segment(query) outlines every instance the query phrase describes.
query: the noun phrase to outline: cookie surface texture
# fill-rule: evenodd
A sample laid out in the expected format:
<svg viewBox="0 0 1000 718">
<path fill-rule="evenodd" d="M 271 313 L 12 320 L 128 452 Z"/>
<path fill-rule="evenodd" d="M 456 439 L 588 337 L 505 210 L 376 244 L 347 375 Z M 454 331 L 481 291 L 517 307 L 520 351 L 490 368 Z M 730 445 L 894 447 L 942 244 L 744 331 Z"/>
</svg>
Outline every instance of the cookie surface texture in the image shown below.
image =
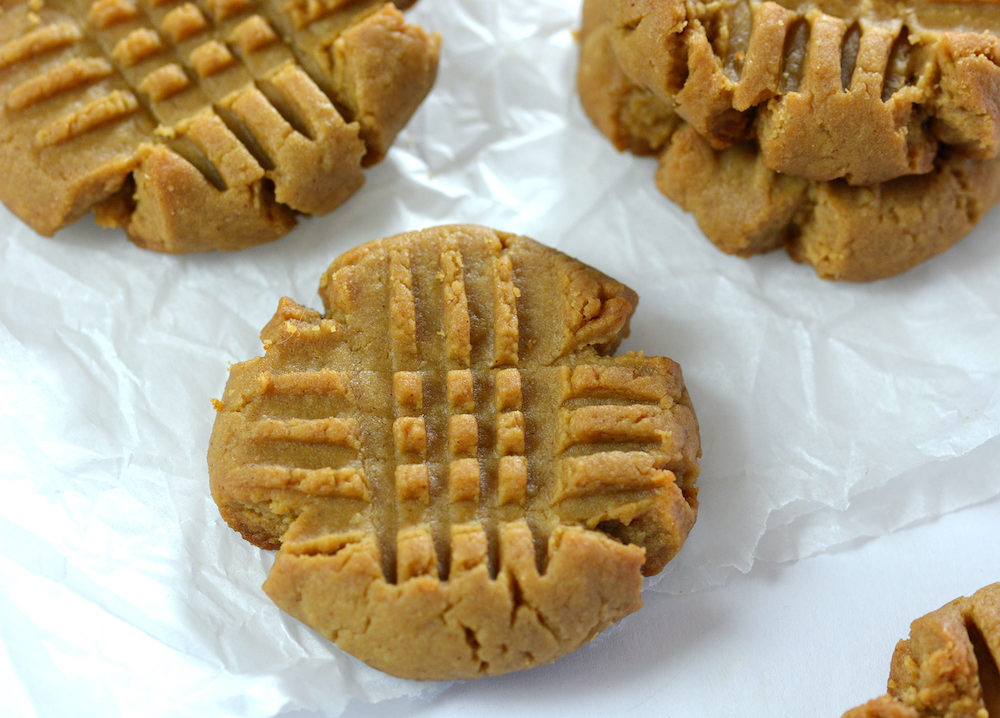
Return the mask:
<svg viewBox="0 0 1000 718">
<path fill-rule="evenodd" d="M 638 297 L 631 290 L 594 269 L 532 240 L 473 226 L 450 225 L 366 243 L 333 262 L 321 281 L 324 315 L 284 299 L 262 334 L 266 355 L 232 366 L 208 450 L 212 494 L 227 522 L 255 545 L 279 550 L 264 589 L 279 606 L 374 667 L 409 679 L 464 679 L 509 672 L 556 660 L 640 606 L 641 576 L 657 573 L 679 550 L 695 520 L 699 447 L 697 423 L 678 366 L 670 359 L 634 353 L 610 356 L 626 333 Z"/>
<path fill-rule="evenodd" d="M 962 597 L 914 621 L 911 625 L 910 638 L 898 642 L 892 658 L 887 694 L 845 713 L 844 718 L 988 718 L 1000 714 L 1000 582 L 981 589 L 970 597 Z"/>
<path fill-rule="evenodd" d="M 141 247 L 167 252 L 239 249 L 279 238 L 294 226 L 297 214 L 324 214 L 336 208 L 364 183 L 362 168 L 378 161 L 434 83 L 440 40 L 405 22 L 397 7 L 380 0 L 30 0 L 11 0 L 0 5 L 0 200 L 42 235 L 50 235 L 92 210 L 100 225 L 122 228 Z"/>
<path fill-rule="evenodd" d="M 686 0 L 591 0 L 606 7 L 612 49 L 626 75 L 667 103 L 717 150 L 752 138 L 760 146 L 763 164 L 770 170 L 818 181 L 843 178 L 851 184 L 870 185 L 905 175 L 929 173 L 941 145 L 958 146 L 967 157 L 996 158 L 1000 145 L 1000 6 L 996 0 L 952 1 L 922 0 L 778 0 L 717 0 L 709 3 Z"/>
<path fill-rule="evenodd" d="M 855 186 L 840 178 L 827 181 L 777 171 L 768 165 L 767 155 L 755 139 L 726 144 L 715 140 L 679 115 L 679 107 L 627 75 L 615 50 L 615 38 L 621 31 L 609 14 L 607 0 L 585 0 L 578 83 L 582 105 L 596 126 L 621 150 L 658 155 L 657 185 L 665 195 L 693 214 L 706 236 L 724 252 L 746 256 L 785 247 L 795 259 L 810 263 L 822 278 L 864 281 L 897 275 L 945 250 L 967 234 L 1000 199 L 1000 160 L 971 157 L 963 146 L 938 143 L 922 174 L 910 174 L 872 185 Z M 869 143 L 865 156 L 878 155 Z M 995 104 L 1000 93 L 989 95 Z M 659 9 L 670 3 L 652 3 Z"/>
</svg>

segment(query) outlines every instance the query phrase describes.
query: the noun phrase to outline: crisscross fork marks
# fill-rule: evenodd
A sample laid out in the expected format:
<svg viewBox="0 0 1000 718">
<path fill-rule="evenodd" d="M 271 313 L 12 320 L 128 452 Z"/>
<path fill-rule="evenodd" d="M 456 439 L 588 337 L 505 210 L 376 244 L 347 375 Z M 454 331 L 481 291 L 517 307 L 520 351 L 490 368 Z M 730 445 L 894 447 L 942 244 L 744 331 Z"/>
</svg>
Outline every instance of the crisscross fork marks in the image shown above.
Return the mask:
<svg viewBox="0 0 1000 718">
<path fill-rule="evenodd" d="M 453 678 L 505 672 L 555 659 L 638 607 L 642 573 L 657 572 L 679 549 L 695 518 L 698 430 L 677 366 L 669 359 L 632 354 L 609 356 L 624 335 L 637 297 L 629 289 L 579 262 L 522 237 L 469 226 L 452 226 L 367 243 L 337 259 L 320 281 L 323 315 L 285 299 L 262 334 L 266 356 L 233 366 L 209 446 L 213 495 L 230 524 L 258 545 L 280 548 L 265 589 L 279 605 L 373 665 L 410 678 Z M 302 416 L 276 391 L 281 385 L 303 403 Z M 308 391 L 308 376 L 325 388 Z M 338 398 L 323 404 L 327 386 Z"/>
</svg>

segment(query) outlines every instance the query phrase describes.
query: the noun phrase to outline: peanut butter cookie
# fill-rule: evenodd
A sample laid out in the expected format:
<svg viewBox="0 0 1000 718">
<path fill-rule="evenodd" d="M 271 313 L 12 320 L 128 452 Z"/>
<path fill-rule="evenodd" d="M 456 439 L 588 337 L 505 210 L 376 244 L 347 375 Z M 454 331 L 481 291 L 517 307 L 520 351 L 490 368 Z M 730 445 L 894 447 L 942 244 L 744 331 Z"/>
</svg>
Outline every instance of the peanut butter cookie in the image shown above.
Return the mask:
<svg viewBox="0 0 1000 718">
<path fill-rule="evenodd" d="M 930 171 L 868 186 L 853 186 L 843 180 L 820 181 L 778 172 L 767 165 L 765 154 L 752 140 L 719 149 L 682 118 L 673 104 L 634 82 L 620 67 L 612 41 L 617 31 L 605 13 L 604 0 L 585 1 L 578 86 L 584 108 L 597 126 L 620 149 L 658 156 L 657 186 L 670 198 L 692 213 L 709 239 L 725 252 L 746 256 L 785 247 L 794 258 L 812 264 L 819 276 L 830 279 L 871 280 L 898 274 L 938 254 L 966 235 L 986 212 L 1000 200 L 1000 160 L 973 159 L 958 147 L 941 145 L 933 155 Z"/>
<path fill-rule="evenodd" d="M 294 226 L 296 213 L 323 214 L 332 211 L 364 183 L 362 168 L 379 160 L 432 86 L 437 67 L 439 40 L 406 23 L 396 7 L 378 0 L 11 0 L 0 7 L 0 200 L 40 234 L 50 235 L 92 210 L 100 225 L 122 227 L 139 246 L 166 252 L 240 249 L 283 236 Z"/>
<path fill-rule="evenodd" d="M 962 597 L 911 623 L 910 638 L 898 643 L 892 658 L 887 694 L 845 713 L 844 718 L 987 718 L 1000 715 L 1000 673 L 997 668 L 1000 657 L 1000 582 L 982 588 L 970 597 Z"/>
<path fill-rule="evenodd" d="M 639 353 L 610 356 L 627 332 L 636 293 L 594 269 L 529 239 L 473 226 L 448 226 L 369 242 L 336 259 L 321 280 L 322 314 L 285 299 L 262 333 L 265 356 L 234 365 L 218 410 L 208 457 L 213 496 L 227 522 L 256 546 L 279 550 L 264 589 L 278 605 L 369 664 L 398 676 L 421 679 L 464 679 L 533 667 L 570 652 L 640 606 L 641 577 L 658 572 L 679 550 L 695 520 L 699 447 L 698 426 L 677 363 Z"/>
<path fill-rule="evenodd" d="M 673 108 L 717 150 L 754 138 L 760 148 L 762 164 L 768 169 L 816 181 L 844 178 L 851 184 L 872 185 L 906 175 L 932 172 L 941 145 L 957 147 L 965 157 L 996 158 L 1000 141 L 1000 4 L 995 0 L 781 0 L 774 2 L 755 0 L 589 0 L 604 5 L 611 47 L 626 77 Z"/>
</svg>

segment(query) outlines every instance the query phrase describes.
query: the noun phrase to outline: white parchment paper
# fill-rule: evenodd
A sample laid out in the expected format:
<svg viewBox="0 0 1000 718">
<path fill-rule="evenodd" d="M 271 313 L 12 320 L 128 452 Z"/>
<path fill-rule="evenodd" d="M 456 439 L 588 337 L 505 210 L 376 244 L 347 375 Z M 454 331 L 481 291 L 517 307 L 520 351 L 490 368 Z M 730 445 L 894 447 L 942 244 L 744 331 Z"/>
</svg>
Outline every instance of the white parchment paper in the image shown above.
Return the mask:
<svg viewBox="0 0 1000 718">
<path fill-rule="evenodd" d="M 1000 212 L 993 212 L 959 246 L 901 277 L 865 285 L 825 283 L 780 253 L 747 261 L 722 255 L 653 185 L 654 161 L 618 154 L 586 119 L 575 97 L 577 1 L 424 0 L 409 16 L 445 38 L 439 81 L 430 97 L 360 193 L 330 217 L 304 220 L 294 234 L 269 245 L 234 254 L 173 257 L 146 252 L 85 219 L 52 239 L 40 238 L 0 209 L 0 683 L 14 715 L 271 715 L 313 710 L 336 716 L 349 702 L 438 695 L 442 685 L 393 680 L 348 657 L 275 608 L 259 589 L 272 560 L 226 528 L 209 496 L 205 455 L 214 414 L 208 400 L 221 394 L 227 365 L 261 353 L 257 336 L 283 294 L 316 307 L 318 276 L 335 256 L 365 240 L 445 222 L 475 222 L 526 234 L 580 258 L 637 289 L 642 299 L 624 348 L 669 355 L 681 363 L 701 424 L 704 454 L 699 520 L 682 553 L 648 589 L 675 594 L 717 586 L 761 560 L 795 560 L 860 537 L 870 537 L 1000 495 L 1000 336 Z"/>
</svg>

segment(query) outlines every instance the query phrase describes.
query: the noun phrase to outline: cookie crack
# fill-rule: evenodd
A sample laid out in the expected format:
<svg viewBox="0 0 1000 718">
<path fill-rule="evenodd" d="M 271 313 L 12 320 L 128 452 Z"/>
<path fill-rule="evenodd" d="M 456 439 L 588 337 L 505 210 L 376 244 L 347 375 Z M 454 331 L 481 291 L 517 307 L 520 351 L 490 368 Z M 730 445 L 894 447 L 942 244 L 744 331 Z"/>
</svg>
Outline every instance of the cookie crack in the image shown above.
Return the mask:
<svg viewBox="0 0 1000 718">
<path fill-rule="evenodd" d="M 527 609 L 536 619 L 539 627 L 548 633 L 557 644 L 561 642 L 561 635 L 556 626 L 550 625 L 543 611 L 537 606 L 531 602 L 516 575 L 512 570 L 507 573 L 512 604 L 511 609 L 509 626 L 513 628 L 518 618 L 518 614 L 521 608 Z"/>
<path fill-rule="evenodd" d="M 487 663 L 479 658 L 479 653 L 481 645 L 477 638 L 476 633 L 472 628 L 463 624 L 461 626 L 463 629 L 466 642 L 471 651 L 473 660 L 479 664 L 478 672 L 485 672 L 488 666 Z"/>
</svg>

